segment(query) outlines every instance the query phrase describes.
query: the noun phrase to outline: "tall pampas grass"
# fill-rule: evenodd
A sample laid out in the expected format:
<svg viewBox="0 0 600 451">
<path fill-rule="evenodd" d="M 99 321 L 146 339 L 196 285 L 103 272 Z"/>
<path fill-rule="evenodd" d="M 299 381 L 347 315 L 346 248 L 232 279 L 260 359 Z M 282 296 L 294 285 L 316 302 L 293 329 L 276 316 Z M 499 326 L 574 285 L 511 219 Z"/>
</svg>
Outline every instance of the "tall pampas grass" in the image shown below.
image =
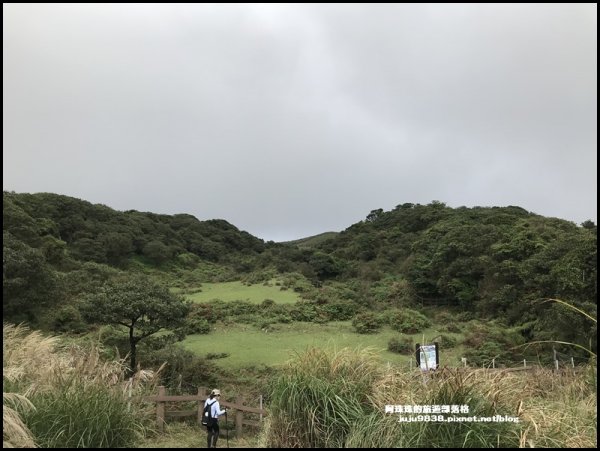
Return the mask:
<svg viewBox="0 0 600 451">
<path fill-rule="evenodd" d="M 36 447 L 31 431 L 27 428 L 17 410 L 26 411 L 30 410 L 34 408 L 30 401 L 24 396 L 16 393 L 3 393 L 3 448 L 17 448 L 26 447 L 31 448 Z"/>
<path fill-rule="evenodd" d="M 333 353 L 320 349 L 310 349 L 287 364 L 271 388 L 270 415 L 260 443 L 268 447 L 354 447 L 358 448 L 393 447 L 413 448 L 418 447 L 597 447 L 597 401 L 595 384 L 591 384 L 586 372 L 596 370 L 590 366 L 580 371 L 558 372 L 547 369 L 515 372 L 508 370 L 442 368 L 434 372 L 408 371 L 382 364 L 372 352 L 347 349 Z M 512 417 L 515 422 L 474 422 L 464 423 L 428 422 L 398 423 L 398 414 L 384 414 L 385 405 L 468 405 L 468 416 L 490 417 L 497 415 Z"/>
<path fill-rule="evenodd" d="M 46 337 L 21 325 L 3 324 L 3 362 L 5 442 L 14 446 L 20 446 L 36 444 L 41 447 L 127 447 L 133 445 L 139 437 L 153 427 L 151 418 L 152 406 L 142 403 L 138 395 L 154 390 L 157 380 L 155 373 L 138 369 L 132 378 L 124 379 L 126 365 L 124 360 L 108 361 L 101 358 L 101 349 L 94 345 L 86 348 L 72 345 L 61 345 L 57 337 Z M 10 436 L 7 441 L 6 423 L 9 425 Z"/>
<path fill-rule="evenodd" d="M 312 348 L 301 354 L 297 354 L 296 358 L 285 365 L 280 376 L 272 383 L 271 407 L 272 411 L 269 427 L 270 433 L 266 441 L 269 447 L 342 447 L 353 425 L 364 413 L 364 409 L 370 405 L 370 396 L 372 384 L 380 377 L 380 368 L 376 359 L 376 351 L 368 349 L 352 351 L 346 348 L 334 351 Z"/>
</svg>

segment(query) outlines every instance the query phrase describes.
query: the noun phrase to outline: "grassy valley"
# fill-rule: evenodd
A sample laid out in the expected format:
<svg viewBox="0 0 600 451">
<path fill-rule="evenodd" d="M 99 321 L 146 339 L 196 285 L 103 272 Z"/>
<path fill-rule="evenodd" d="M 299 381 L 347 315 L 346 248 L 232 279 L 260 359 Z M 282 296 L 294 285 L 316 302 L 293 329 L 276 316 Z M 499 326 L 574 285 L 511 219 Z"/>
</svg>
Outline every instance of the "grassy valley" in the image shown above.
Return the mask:
<svg viewBox="0 0 600 451">
<path fill-rule="evenodd" d="M 287 290 L 281 290 L 276 281 L 270 282 L 266 282 L 260 285 L 245 285 L 239 281 L 215 283 L 206 282 L 202 284 L 198 291 L 185 296 L 194 302 L 206 302 L 215 299 L 226 301 L 233 301 L 240 300 L 258 304 L 269 298 L 277 303 L 286 304 L 291 304 L 299 300 L 300 296 L 295 292 Z"/>
<path fill-rule="evenodd" d="M 83 393 L 95 394 L 118 412 L 127 400 L 122 398 L 132 374 L 154 375 L 136 388 L 141 396 L 163 385 L 173 393 L 196 393 L 197 387 L 218 386 L 230 396 L 264 397 L 271 418 L 257 434 L 232 444 L 243 447 L 438 446 L 595 446 L 596 375 L 597 227 L 590 220 L 580 225 L 553 218 L 546 218 L 516 207 L 450 208 L 437 200 L 427 205 L 404 203 L 387 212 L 377 208 L 342 232 L 330 232 L 287 243 L 265 242 L 222 220 L 200 221 L 189 215 L 159 215 L 134 211 L 121 212 L 73 198 L 49 193 L 23 194 L 4 192 L 4 257 L 3 312 L 5 320 L 5 355 L 4 374 L 6 407 L 14 410 L 16 423 L 5 441 L 9 446 L 34 442 L 43 448 L 72 444 L 60 441 L 78 414 L 66 407 L 55 429 L 42 430 L 54 401 L 43 393 L 70 396 L 70 386 L 54 376 L 76 354 L 83 363 L 68 368 Z M 382 414 L 384 404 L 470 404 L 482 414 L 515 415 L 522 419 L 520 425 L 399 425 Z M 107 441 L 102 430 L 84 446 L 186 447 L 203 445 L 203 435 L 189 423 L 172 423 L 167 429 L 173 435 L 157 439 L 151 406 L 141 404 L 124 442 Z M 438 342 L 442 371 L 423 386 L 426 376 L 415 369 L 415 344 Z M 323 405 L 304 430 L 294 430 L 304 419 L 297 403 L 310 399 L 329 399 L 339 404 Z M 31 389 L 41 384 L 35 371 L 22 357 L 48 339 L 44 359 L 31 361 L 50 373 L 39 372 L 49 384 L 42 393 Z M 541 373 L 486 373 L 481 369 L 520 367 L 538 367 Z M 108 370 L 107 378 L 96 378 L 85 362 Z M 26 331 L 10 329 L 21 322 L 33 333 L 26 339 Z M 82 423 L 72 437 L 91 426 Z M 115 412 L 114 424 L 126 422 Z M 558 415 L 558 405 L 568 406 Z M 84 404 L 95 400 L 81 397 Z"/>
</svg>

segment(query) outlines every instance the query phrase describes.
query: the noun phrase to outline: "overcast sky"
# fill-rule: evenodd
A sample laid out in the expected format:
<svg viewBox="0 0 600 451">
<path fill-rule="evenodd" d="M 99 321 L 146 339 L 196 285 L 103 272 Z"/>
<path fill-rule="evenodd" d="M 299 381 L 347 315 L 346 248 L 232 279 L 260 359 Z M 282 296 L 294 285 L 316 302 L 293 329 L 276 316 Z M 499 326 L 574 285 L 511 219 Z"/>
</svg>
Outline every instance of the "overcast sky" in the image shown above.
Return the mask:
<svg viewBox="0 0 600 451">
<path fill-rule="evenodd" d="M 379 207 L 388 210 L 406 202 L 427 204 L 435 199 L 454 207 L 518 205 L 532 212 L 577 222 L 597 218 L 597 4 L 311 5 L 3 4 L 3 189 L 18 192 L 53 192 L 103 204 L 121 211 L 130 209 L 168 214 L 189 213 L 201 220 L 221 218 L 265 240 L 283 241 L 346 228 Z"/>
</svg>

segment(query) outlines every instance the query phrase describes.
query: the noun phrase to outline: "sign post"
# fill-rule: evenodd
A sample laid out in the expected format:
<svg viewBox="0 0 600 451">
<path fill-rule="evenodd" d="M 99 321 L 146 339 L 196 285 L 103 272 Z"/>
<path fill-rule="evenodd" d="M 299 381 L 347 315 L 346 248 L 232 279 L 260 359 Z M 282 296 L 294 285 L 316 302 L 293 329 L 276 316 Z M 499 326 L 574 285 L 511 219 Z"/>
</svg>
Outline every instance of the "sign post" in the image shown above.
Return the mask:
<svg viewBox="0 0 600 451">
<path fill-rule="evenodd" d="M 438 343 L 430 344 L 428 345 L 416 343 L 416 355 L 417 365 L 424 371 L 434 370 L 438 368 L 439 364 L 439 352 Z"/>
</svg>

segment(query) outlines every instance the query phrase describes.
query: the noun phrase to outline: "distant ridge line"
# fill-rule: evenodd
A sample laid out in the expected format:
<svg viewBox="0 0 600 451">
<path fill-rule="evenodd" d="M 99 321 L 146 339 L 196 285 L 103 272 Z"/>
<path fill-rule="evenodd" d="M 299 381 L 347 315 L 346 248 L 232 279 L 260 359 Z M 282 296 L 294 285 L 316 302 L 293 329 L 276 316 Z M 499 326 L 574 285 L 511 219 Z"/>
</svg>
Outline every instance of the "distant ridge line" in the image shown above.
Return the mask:
<svg viewBox="0 0 600 451">
<path fill-rule="evenodd" d="M 315 235 L 295 240 L 280 242 L 283 244 L 287 244 L 296 245 L 300 247 L 313 247 L 329 239 L 336 237 L 340 233 L 331 231 L 330 232 L 326 232 Z"/>
</svg>

